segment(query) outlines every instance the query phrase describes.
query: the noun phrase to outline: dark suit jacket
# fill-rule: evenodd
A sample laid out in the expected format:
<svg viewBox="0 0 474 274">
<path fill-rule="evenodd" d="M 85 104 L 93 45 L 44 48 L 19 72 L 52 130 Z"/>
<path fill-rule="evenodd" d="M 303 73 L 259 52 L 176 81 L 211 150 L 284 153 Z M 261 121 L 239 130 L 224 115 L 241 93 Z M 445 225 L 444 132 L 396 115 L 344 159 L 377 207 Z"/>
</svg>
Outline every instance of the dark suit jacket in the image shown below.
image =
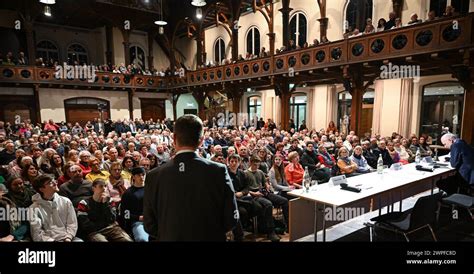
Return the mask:
<svg viewBox="0 0 474 274">
<path fill-rule="evenodd" d="M 466 181 L 469 185 L 474 185 L 474 152 L 472 148 L 464 141 L 458 138 L 451 146 L 450 159 L 450 163 L 452 167 L 457 169 L 459 173 Z"/>
<path fill-rule="evenodd" d="M 145 182 L 144 209 L 144 224 L 146 232 L 154 239 L 160 241 L 225 241 L 227 232 L 231 230 L 237 223 L 239 217 L 233 187 L 226 166 L 203 159 L 193 152 L 180 153 L 172 160 L 147 174 Z"/>
</svg>

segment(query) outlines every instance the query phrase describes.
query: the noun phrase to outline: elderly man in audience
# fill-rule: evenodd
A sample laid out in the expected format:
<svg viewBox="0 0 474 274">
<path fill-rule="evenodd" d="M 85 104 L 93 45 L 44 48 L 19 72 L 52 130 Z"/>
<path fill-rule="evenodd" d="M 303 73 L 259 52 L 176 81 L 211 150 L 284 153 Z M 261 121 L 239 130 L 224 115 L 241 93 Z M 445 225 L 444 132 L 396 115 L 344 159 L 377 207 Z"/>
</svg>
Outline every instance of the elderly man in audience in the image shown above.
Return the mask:
<svg viewBox="0 0 474 274">
<path fill-rule="evenodd" d="M 83 179 L 81 166 L 77 165 L 74 165 L 70 167 L 69 171 L 71 175 L 71 180 L 61 185 L 59 189 L 59 195 L 69 198 L 75 207 L 77 207 L 77 204 L 82 200 L 89 197 L 93 195 L 91 182 Z"/>
</svg>

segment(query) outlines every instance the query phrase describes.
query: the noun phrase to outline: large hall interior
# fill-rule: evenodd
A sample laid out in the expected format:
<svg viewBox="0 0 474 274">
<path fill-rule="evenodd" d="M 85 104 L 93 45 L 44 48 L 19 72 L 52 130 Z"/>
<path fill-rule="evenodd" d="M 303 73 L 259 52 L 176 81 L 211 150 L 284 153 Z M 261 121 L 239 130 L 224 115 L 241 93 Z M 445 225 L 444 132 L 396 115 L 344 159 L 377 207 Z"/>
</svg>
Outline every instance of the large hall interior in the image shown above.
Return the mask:
<svg viewBox="0 0 474 274">
<path fill-rule="evenodd" d="M 0 2 L 0 207 L 40 208 L 45 183 L 54 182 L 61 196 L 74 206 L 77 235 L 24 222 L 14 224 L 0 219 L 0 241 L 151 241 L 143 214 L 143 183 L 147 174 L 171 163 L 176 155 L 174 125 L 179 118 L 191 114 L 198 116 L 203 124 L 202 142 L 195 153 L 200 157 L 227 167 L 239 215 L 238 223 L 226 233 L 226 241 L 281 242 L 339 241 L 343 242 L 474 241 L 474 1 L 468 0 L 18 0 Z M 97 185 L 103 182 L 114 223 L 97 213 L 88 198 L 93 200 Z M 131 220 L 125 217 L 127 210 L 135 210 Z M 91 227 L 91 218 L 98 218 L 96 225 Z"/>
</svg>

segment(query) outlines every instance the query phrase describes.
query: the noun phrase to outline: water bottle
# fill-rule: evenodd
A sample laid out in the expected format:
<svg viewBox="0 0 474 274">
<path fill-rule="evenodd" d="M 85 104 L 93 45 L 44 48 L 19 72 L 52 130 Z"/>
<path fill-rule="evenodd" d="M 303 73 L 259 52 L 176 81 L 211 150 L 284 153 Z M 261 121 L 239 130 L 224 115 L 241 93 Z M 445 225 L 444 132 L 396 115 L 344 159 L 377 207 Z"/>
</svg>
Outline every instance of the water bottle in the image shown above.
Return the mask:
<svg viewBox="0 0 474 274">
<path fill-rule="evenodd" d="M 379 174 L 383 174 L 383 168 L 384 170 L 383 164 L 382 153 L 380 153 L 379 156 L 377 163 L 377 173 Z"/>
<path fill-rule="evenodd" d="M 421 153 L 419 148 L 418 148 L 416 153 L 415 160 L 415 161 L 417 165 L 420 164 L 421 160 Z"/>
<path fill-rule="evenodd" d="M 311 184 L 311 177 L 308 170 L 308 167 L 305 167 L 304 175 L 303 180 L 303 186 L 306 192 L 310 192 L 309 191 Z"/>
</svg>

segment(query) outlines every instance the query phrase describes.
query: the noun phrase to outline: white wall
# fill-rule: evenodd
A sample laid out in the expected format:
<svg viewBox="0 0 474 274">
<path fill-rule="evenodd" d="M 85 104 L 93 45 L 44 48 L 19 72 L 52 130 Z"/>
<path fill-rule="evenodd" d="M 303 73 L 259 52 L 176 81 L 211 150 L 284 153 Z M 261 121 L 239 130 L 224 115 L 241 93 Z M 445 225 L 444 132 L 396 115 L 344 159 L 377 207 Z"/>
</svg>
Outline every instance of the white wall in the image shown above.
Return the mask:
<svg viewBox="0 0 474 274">
<path fill-rule="evenodd" d="M 44 120 L 52 119 L 55 121 L 65 121 L 66 119 L 64 105 L 64 100 L 77 97 L 93 97 L 103 99 L 109 101 L 111 119 L 113 120 L 129 118 L 128 101 L 128 96 L 127 92 L 108 91 L 90 90 L 76 90 L 62 89 L 40 88 L 39 93 L 39 103 L 41 111 L 41 119 Z"/>
<path fill-rule="evenodd" d="M 102 44 L 102 27 L 95 30 L 91 30 L 58 25 L 44 24 L 35 24 L 35 29 L 36 41 L 37 43 L 43 40 L 49 40 L 55 44 L 58 48 L 60 61 L 67 61 L 67 49 L 72 44 L 77 43 L 83 46 L 88 51 L 88 63 L 101 64 L 105 62 L 104 56 L 105 48 L 104 50 L 105 44 Z"/>
</svg>

